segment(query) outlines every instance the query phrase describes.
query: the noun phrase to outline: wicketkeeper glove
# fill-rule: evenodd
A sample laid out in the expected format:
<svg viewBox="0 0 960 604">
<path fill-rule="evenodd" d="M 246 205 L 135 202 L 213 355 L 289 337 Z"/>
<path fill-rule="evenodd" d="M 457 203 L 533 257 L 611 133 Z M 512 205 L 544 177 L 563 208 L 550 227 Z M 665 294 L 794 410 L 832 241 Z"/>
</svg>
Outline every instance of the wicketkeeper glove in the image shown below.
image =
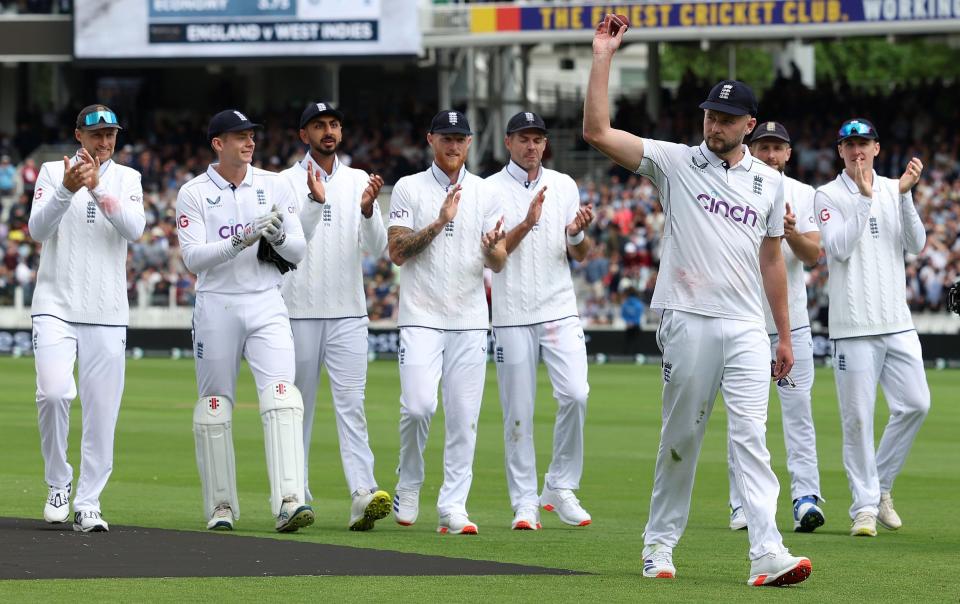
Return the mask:
<svg viewBox="0 0 960 604">
<path fill-rule="evenodd" d="M 288 261 L 279 254 L 270 242 L 265 237 L 260 239 L 257 254 L 258 260 L 267 263 L 273 263 L 282 274 L 297 268 L 296 264 Z"/>
</svg>

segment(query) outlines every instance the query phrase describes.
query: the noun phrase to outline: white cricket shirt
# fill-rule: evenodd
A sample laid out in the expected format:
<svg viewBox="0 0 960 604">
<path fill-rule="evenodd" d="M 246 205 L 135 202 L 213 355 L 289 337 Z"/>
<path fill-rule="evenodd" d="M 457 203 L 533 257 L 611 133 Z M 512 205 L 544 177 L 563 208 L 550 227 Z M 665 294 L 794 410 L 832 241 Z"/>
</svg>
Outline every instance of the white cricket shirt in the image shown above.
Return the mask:
<svg viewBox="0 0 960 604">
<path fill-rule="evenodd" d="M 787 273 L 789 322 L 791 331 L 809 326 L 809 315 L 807 311 L 807 298 L 805 276 L 803 263 L 795 254 L 785 239 L 782 242 L 782 250 Z M 813 203 L 815 191 L 811 186 L 784 175 L 784 200 L 790 207 L 796 218 L 795 231 L 800 234 L 819 231 L 813 212 Z M 761 297 L 764 310 L 767 333 L 773 335 L 778 332 L 766 296 Z"/>
<path fill-rule="evenodd" d="M 547 187 L 540 219 L 510 254 L 503 270 L 492 275 L 492 289 L 493 327 L 532 325 L 579 315 L 567 256 L 566 225 L 573 221 L 580 206 L 578 187 L 571 177 L 542 167 L 537 180 L 529 183 L 526 171 L 511 161 L 505 168 L 486 179 L 490 186 L 499 192 L 505 219 L 504 228 L 509 231 L 525 219 L 532 199 L 541 188 Z"/>
<path fill-rule="evenodd" d="M 275 204 L 281 213 L 286 237 L 283 245 L 276 247 L 277 252 L 290 262 L 299 263 L 304 257 L 306 245 L 298 215 L 295 194 L 283 175 L 248 166 L 242 183 L 236 187 L 224 179 L 211 164 L 205 173 L 193 178 L 179 190 L 177 202 L 177 225 L 182 256 L 187 269 L 197 274 L 197 292 L 240 293 L 257 292 L 280 286 L 282 282 L 281 274 L 273 264 L 260 262 L 257 258 L 258 242 L 243 249 L 233 243 L 233 235 L 242 235 L 244 227 L 249 225 L 257 218 L 270 212 Z"/>
<path fill-rule="evenodd" d="M 495 191 L 482 179 L 462 168 L 457 182 L 463 186 L 457 214 L 422 252 L 406 261 L 400 268 L 400 301 L 398 323 L 399 327 L 423 327 L 447 330 L 486 330 L 488 326 L 488 310 L 483 279 L 484 257 L 481 248 L 481 236 L 495 227 L 501 215 L 500 203 Z M 420 173 L 401 178 L 392 189 L 389 227 L 401 226 L 418 232 L 436 220 L 451 184 L 448 177 L 433 163 L 430 168 Z"/>
<path fill-rule="evenodd" d="M 759 247 L 764 237 L 782 237 L 784 212 L 783 179 L 779 172 L 752 157 L 745 145 L 743 159 L 734 167 L 727 169 L 724 161 L 702 144 L 696 147 L 643 138 L 644 156 L 636 172 L 651 179 L 658 188 L 665 216 L 660 269 L 651 306 L 655 308 L 680 310 L 704 315 L 763 323 L 763 291 L 759 262 Z"/>
<path fill-rule="evenodd" d="M 904 251 L 915 254 L 922 250 L 926 241 L 925 228 L 914 206 L 911 192 L 900 196 L 898 180 L 873 175 L 873 198 L 863 197 L 853 180 L 843 171 L 835 180 L 818 188 L 815 197 L 815 210 L 827 258 L 830 277 L 828 282 L 829 304 L 829 334 L 831 339 L 837 339 L 896 333 L 915 329 L 906 299 Z"/>
<path fill-rule="evenodd" d="M 380 257 L 386 247 L 387 237 L 379 206 L 375 200 L 371 217 L 365 219 L 360 210 L 360 201 L 369 181 L 368 173 L 342 164 L 335 156 L 332 174 L 327 174 L 307 155 L 302 161 L 282 172 L 295 191 L 297 208 L 307 241 L 306 256 L 296 269 L 285 274 L 282 292 L 291 319 L 333 319 L 368 316 L 362 271 L 362 253 Z M 319 168 L 325 190 L 325 204 L 308 199 L 307 170 Z"/>
<path fill-rule="evenodd" d="M 126 269 L 128 241 L 136 241 L 143 233 L 145 222 L 140 172 L 109 160 L 101 165 L 98 190 L 120 201 L 118 211 L 108 217 L 103 213 L 85 186 L 72 193 L 63 186 L 64 166 L 62 160 L 42 163 L 37 180 L 29 223 L 31 239 L 43 242 L 31 312 L 31 316 L 50 315 L 67 322 L 125 327 L 129 322 Z M 80 161 L 75 154 L 71 165 Z"/>
</svg>

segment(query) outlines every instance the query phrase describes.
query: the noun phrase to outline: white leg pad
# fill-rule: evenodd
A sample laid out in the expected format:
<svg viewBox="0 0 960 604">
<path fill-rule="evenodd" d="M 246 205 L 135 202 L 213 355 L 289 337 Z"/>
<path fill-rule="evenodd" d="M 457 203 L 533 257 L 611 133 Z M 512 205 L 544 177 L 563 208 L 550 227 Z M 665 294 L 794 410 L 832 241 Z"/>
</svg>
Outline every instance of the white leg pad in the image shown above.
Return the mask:
<svg viewBox="0 0 960 604">
<path fill-rule="evenodd" d="M 274 517 L 279 514 L 284 497 L 296 497 L 298 502 L 304 503 L 303 401 L 300 393 L 293 383 L 278 380 L 264 388 L 260 393 L 260 410 L 264 428 L 266 459 L 271 491 L 271 507 Z"/>
<path fill-rule="evenodd" d="M 197 463 L 202 487 L 204 518 L 208 521 L 219 504 L 229 504 L 235 520 L 239 518 L 240 512 L 236 484 L 235 458 L 232 437 L 232 413 L 233 403 L 227 396 L 216 395 L 200 398 L 195 406 L 194 417 L 194 431 Z"/>
</svg>

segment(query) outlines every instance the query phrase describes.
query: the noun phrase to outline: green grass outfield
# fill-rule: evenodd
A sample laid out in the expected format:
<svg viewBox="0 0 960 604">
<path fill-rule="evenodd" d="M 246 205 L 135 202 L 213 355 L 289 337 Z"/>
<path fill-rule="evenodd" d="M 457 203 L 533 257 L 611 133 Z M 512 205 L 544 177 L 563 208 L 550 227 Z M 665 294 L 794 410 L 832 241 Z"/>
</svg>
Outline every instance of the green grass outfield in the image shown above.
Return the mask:
<svg viewBox="0 0 960 604">
<path fill-rule="evenodd" d="M 929 372 L 934 406 L 893 492 L 905 528 L 870 539 L 848 537 L 850 497 L 840 458 L 840 427 L 831 372 L 818 370 L 814 404 L 827 524 L 814 534 L 793 534 L 778 403 L 771 404 L 769 445 L 782 487 L 778 520 L 791 551 L 812 558 L 814 575 L 800 586 L 781 590 L 748 588 L 747 535 L 728 531 L 725 413 L 718 403 L 701 454 L 689 526 L 674 555 L 679 577 L 672 581 L 642 579 L 640 558 L 660 425 L 660 381 L 657 367 L 624 365 L 590 366 L 591 394 L 587 418 L 585 471 L 579 495 L 595 521 L 589 528 L 567 527 L 545 512 L 542 532 L 513 532 L 504 478 L 501 415 L 491 363 L 480 422 L 474 481 L 468 507 L 481 532 L 477 537 L 436 535 L 435 499 L 441 478 L 442 416 L 438 414 L 427 450 L 427 480 L 422 493 L 420 521 L 412 528 L 399 527 L 389 517 L 368 534 L 347 532 L 349 501 L 341 469 L 327 382 L 322 383 L 311 457 L 311 483 L 318 523 L 295 535 L 277 536 L 269 512 L 263 442 L 252 379 L 247 368 L 242 369 L 234 427 L 242 515 L 237 534 L 567 568 L 595 573 L 590 576 L 550 577 L 326 577 L 48 581 L 0 581 L 0 601 L 181 601 L 326 600 L 336 596 L 352 602 L 438 601 L 641 601 L 686 602 L 723 601 L 857 602 L 868 601 L 959 601 L 960 531 L 955 512 L 960 496 L 960 371 Z M 101 501 L 106 519 L 113 524 L 196 530 L 204 529 L 191 428 L 195 389 L 193 362 L 149 359 L 128 362 L 127 385 L 117 431 L 115 469 Z M 34 399 L 33 360 L 0 358 L 0 516 L 40 517 L 45 494 Z M 371 363 L 366 410 L 380 485 L 393 493 L 398 446 L 399 386 L 395 362 Z M 548 464 L 555 406 L 545 374 L 541 371 L 536 433 L 540 476 Z M 77 473 L 79 466 L 80 405 L 74 404 L 69 455 Z M 878 403 L 877 423 L 885 424 L 886 406 Z"/>
</svg>

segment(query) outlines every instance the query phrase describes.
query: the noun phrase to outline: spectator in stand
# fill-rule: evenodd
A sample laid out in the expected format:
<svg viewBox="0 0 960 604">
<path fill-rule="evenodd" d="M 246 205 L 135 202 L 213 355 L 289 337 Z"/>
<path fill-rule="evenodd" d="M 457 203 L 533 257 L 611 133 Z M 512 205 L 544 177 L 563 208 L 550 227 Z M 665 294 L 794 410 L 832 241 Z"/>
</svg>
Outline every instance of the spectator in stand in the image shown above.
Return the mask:
<svg viewBox="0 0 960 604">
<path fill-rule="evenodd" d="M 17 171 L 15 167 L 11 162 L 9 156 L 5 155 L 0 156 L 0 221 L 7 221 L 9 211 L 15 199 L 15 195 Z"/>
<path fill-rule="evenodd" d="M 34 192 L 39 172 L 34 160 L 28 157 L 25 161 L 21 170 L 21 175 L 23 192 L 32 199 Z"/>
<path fill-rule="evenodd" d="M 628 355 L 635 355 L 639 350 L 640 329 L 645 308 L 639 296 L 637 289 L 631 286 L 626 289 L 625 293 L 625 299 L 621 307 L 621 316 L 626 326 L 624 339 L 625 343 L 624 353 Z"/>
</svg>

